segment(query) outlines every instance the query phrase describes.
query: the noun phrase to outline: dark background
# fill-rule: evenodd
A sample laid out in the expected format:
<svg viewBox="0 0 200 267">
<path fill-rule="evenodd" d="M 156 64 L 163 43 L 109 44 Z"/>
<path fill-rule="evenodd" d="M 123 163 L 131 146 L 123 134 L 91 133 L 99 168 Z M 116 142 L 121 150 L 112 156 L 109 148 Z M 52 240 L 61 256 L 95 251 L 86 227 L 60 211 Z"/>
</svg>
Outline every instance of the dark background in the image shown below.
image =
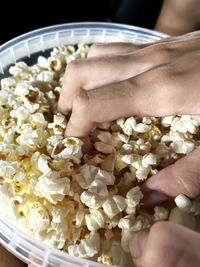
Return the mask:
<svg viewBox="0 0 200 267">
<path fill-rule="evenodd" d="M 2 5 L 0 20 L 1 29 L 0 34 L 0 44 L 1 44 L 19 35 L 35 29 L 56 24 L 71 22 L 88 21 L 102 21 L 124 23 L 149 28 L 153 28 L 162 4 L 162 0 L 92 0 L 82 0 L 60 1 L 56 0 L 42 1 L 19 1 L 4 2 Z"/>
</svg>

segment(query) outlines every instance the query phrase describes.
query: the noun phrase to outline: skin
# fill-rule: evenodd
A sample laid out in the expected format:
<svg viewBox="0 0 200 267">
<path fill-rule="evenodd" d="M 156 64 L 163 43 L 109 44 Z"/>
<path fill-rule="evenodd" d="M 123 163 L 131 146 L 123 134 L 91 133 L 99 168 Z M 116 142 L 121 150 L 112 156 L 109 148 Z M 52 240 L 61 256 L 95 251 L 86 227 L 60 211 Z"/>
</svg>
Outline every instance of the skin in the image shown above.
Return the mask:
<svg viewBox="0 0 200 267">
<path fill-rule="evenodd" d="M 200 44 L 200 32 L 196 32 L 177 38 L 170 38 L 137 50 L 133 45 L 133 52 L 130 52 L 130 48 L 125 45 L 125 49 L 122 48 L 123 44 L 106 45 L 95 46 L 91 49 L 88 59 L 76 60 L 71 62 L 66 69 L 64 84 L 58 104 L 58 108 L 63 114 L 69 115 L 72 111 L 66 131 L 66 135 L 73 136 L 82 137 L 86 136 L 97 122 L 109 121 L 132 115 L 163 116 L 178 114 L 186 114 L 199 116 L 200 110 L 198 100 L 200 93 L 198 84 L 199 80 L 200 56 L 199 48 Z M 100 52 L 100 56 L 97 55 L 97 51 L 104 50 L 104 46 L 106 53 Z M 188 88 L 190 88 L 190 94 L 188 94 Z"/>
<path fill-rule="evenodd" d="M 162 7 L 159 17 L 157 21 L 155 29 L 161 32 L 164 32 L 170 35 L 178 35 L 186 33 L 191 31 L 198 30 L 200 26 L 200 1 L 198 0 L 165 0 Z"/>
<path fill-rule="evenodd" d="M 89 52 L 89 58 L 85 60 L 78 60 L 70 63 L 66 70 L 64 84 L 58 106 L 59 110 L 70 117 L 66 131 L 66 135 L 70 136 L 85 137 L 97 122 L 109 121 L 133 115 L 148 116 L 163 116 L 179 114 L 188 114 L 199 120 L 200 116 L 200 108 L 199 104 L 200 94 L 199 86 L 200 82 L 200 32 L 196 32 L 172 38 L 167 38 L 156 43 L 145 46 L 118 43 L 116 44 L 94 45 Z M 166 267 L 189 266 L 194 267 L 199 266 L 200 258 L 198 248 L 200 240 L 200 234 L 169 222 L 157 223 L 148 230 L 138 232 L 134 235 L 130 245 L 134 263 L 138 266 L 147 267 L 161 266 Z M 146 206 L 151 206 L 182 193 L 191 198 L 196 197 L 200 192 L 200 169 L 199 165 L 200 147 L 174 164 L 162 170 L 145 182 L 142 187 L 144 195 L 144 202 Z"/>
</svg>

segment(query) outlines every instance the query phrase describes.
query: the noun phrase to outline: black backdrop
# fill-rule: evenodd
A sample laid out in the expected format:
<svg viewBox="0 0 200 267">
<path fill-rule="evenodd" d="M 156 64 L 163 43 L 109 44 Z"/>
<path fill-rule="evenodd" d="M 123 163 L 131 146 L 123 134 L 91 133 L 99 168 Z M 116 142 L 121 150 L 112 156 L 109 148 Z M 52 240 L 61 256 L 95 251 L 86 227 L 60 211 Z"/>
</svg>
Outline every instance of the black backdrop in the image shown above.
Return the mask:
<svg viewBox="0 0 200 267">
<path fill-rule="evenodd" d="M 0 35 L 0 45 L 8 40 L 21 34 L 38 28 L 66 22 L 91 21 L 108 21 L 131 24 L 148 28 L 153 28 L 163 0 L 92 0 L 75 0 L 67 1 L 49 0 L 49 2 L 42 0 L 41 1 L 35 0 L 23 1 L 17 0 L 19 1 L 4 1 L 1 5 L 0 26 L 1 24 Z"/>
</svg>

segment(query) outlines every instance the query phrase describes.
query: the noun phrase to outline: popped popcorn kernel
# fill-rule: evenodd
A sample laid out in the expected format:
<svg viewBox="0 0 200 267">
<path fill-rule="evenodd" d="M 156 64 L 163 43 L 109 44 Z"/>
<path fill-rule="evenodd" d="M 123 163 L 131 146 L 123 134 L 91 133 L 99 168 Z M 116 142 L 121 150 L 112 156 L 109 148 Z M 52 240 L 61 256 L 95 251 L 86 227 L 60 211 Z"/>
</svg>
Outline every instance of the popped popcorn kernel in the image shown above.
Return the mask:
<svg viewBox="0 0 200 267">
<path fill-rule="evenodd" d="M 161 170 L 194 150 L 199 144 L 199 125 L 190 115 L 177 115 L 160 118 L 154 117 L 141 117 L 133 116 L 109 122 L 98 123 L 90 133 L 90 138 L 95 150 L 95 155 L 83 154 L 82 149 L 83 142 L 79 138 L 63 136 L 69 119 L 57 111 L 57 104 L 63 84 L 65 69 L 71 60 L 88 58 L 89 45 L 80 43 L 76 46 L 61 46 L 53 49 L 49 57 L 39 56 L 36 64 L 29 66 L 24 62 L 19 62 L 9 68 L 11 76 L 1 79 L 0 104 L 0 212 L 6 217 L 12 220 L 29 235 L 52 247 L 65 251 L 71 255 L 90 259 L 108 265 L 131 267 L 132 261 L 129 249 L 129 241 L 134 232 L 148 228 L 154 223 L 161 220 L 167 220 L 187 226 L 199 232 L 200 198 L 190 199 L 182 193 L 175 198 L 176 207 L 169 209 L 162 206 L 154 206 L 152 212 L 143 211 L 141 184 L 147 179 Z"/>
</svg>

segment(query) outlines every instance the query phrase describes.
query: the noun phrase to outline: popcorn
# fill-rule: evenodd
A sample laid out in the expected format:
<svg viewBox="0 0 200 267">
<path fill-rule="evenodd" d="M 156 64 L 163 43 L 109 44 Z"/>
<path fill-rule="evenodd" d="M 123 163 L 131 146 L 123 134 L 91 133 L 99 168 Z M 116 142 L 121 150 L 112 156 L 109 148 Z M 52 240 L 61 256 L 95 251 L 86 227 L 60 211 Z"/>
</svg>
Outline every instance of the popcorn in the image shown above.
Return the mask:
<svg viewBox="0 0 200 267">
<path fill-rule="evenodd" d="M 38 168 L 41 172 L 45 174 L 51 172 L 51 168 L 49 166 L 48 162 L 48 158 L 47 156 L 42 154 L 42 155 L 39 156 L 37 164 L 38 164 Z"/>
<path fill-rule="evenodd" d="M 126 208 L 126 204 L 125 200 L 122 196 L 116 195 L 113 196 L 109 198 L 104 202 L 102 206 L 105 213 L 108 217 L 108 218 L 112 219 L 115 216 L 121 212 Z"/>
<path fill-rule="evenodd" d="M 73 176 L 73 179 L 78 182 L 83 189 L 85 189 L 92 188 L 93 186 L 102 188 L 105 185 L 113 185 L 115 180 L 115 178 L 113 175 L 113 174 L 94 166 L 85 164 L 86 165 L 81 166 L 80 169 L 80 174 L 77 174 Z"/>
<path fill-rule="evenodd" d="M 97 210 L 93 209 L 95 210 L 91 210 L 91 213 L 85 215 L 85 219 L 86 225 L 90 231 L 95 231 L 101 228 L 103 228 L 105 222 L 104 219 L 103 215 L 101 211 Z"/>
<path fill-rule="evenodd" d="M 128 267 L 133 266 L 129 250 L 129 241 L 133 232 L 150 227 L 155 222 L 162 220 L 167 220 L 182 224 L 199 231 L 200 198 L 192 200 L 181 194 L 175 198 L 176 207 L 170 210 L 160 206 L 155 206 L 153 215 L 142 210 L 142 201 L 143 195 L 140 189 L 140 184 L 161 169 L 173 163 L 199 146 L 199 132 L 198 123 L 188 115 L 179 115 L 160 118 L 152 117 L 135 117 L 123 118 L 116 121 L 98 123 L 90 134 L 91 140 L 96 151 L 94 155 L 82 154 L 82 142 L 78 137 L 64 137 L 67 120 L 64 115 L 57 112 L 57 101 L 63 85 L 64 71 L 69 62 L 75 59 L 83 59 L 87 57 L 89 46 L 83 43 L 77 46 L 63 46 L 53 49 L 48 58 L 40 56 L 36 64 L 29 66 L 23 62 L 18 62 L 8 70 L 12 76 L 1 80 L 0 101 L 0 212 L 6 217 L 11 219 L 28 234 L 53 247 L 67 252 L 71 255 L 90 259 L 104 264 Z"/>
<path fill-rule="evenodd" d="M 45 208 L 40 202 L 34 202 L 30 210 L 29 219 L 29 225 L 31 230 L 35 232 L 36 231 L 43 231 L 48 229 L 49 228 L 50 220 L 48 212 Z"/>
<path fill-rule="evenodd" d="M 5 177 L 6 177 L 10 178 L 16 173 L 20 166 L 19 162 L 13 161 L 6 161 L 0 160 L 0 176 Z"/>
<path fill-rule="evenodd" d="M 93 231 L 84 239 L 82 239 L 80 244 L 78 245 L 73 245 L 68 247 L 68 253 L 73 256 L 77 256 L 85 258 L 90 258 L 94 257 L 98 253 L 100 246 L 100 238 L 98 233 Z"/>
<path fill-rule="evenodd" d="M 37 80 L 47 82 L 52 82 L 54 77 L 54 76 L 53 72 L 49 71 L 44 71 L 40 72 L 37 76 Z"/>
<path fill-rule="evenodd" d="M 82 203 L 84 204 L 88 207 L 92 209 L 97 209 L 101 207 L 104 201 L 104 198 L 100 197 L 98 194 L 92 193 L 89 191 L 85 191 L 81 194 L 80 198 Z"/>
<path fill-rule="evenodd" d="M 127 206 L 126 211 L 127 214 L 135 214 L 136 211 L 136 207 L 139 205 L 140 201 L 143 197 L 143 195 L 141 191 L 140 192 L 140 188 L 141 187 L 138 186 L 134 187 L 130 190 L 127 192 L 126 197 L 126 202 Z"/>
<path fill-rule="evenodd" d="M 59 173 L 57 172 L 52 171 L 48 173 L 46 173 L 44 174 L 39 177 L 38 178 L 38 182 L 36 183 L 34 191 L 36 196 L 42 197 L 47 199 L 50 202 L 54 204 L 56 204 L 60 201 L 62 201 L 67 193 L 69 192 L 70 188 L 70 182 L 69 178 L 65 177 L 66 178 L 59 178 Z"/>
<path fill-rule="evenodd" d="M 175 199 L 176 206 L 181 209 L 186 210 L 190 210 L 190 209 L 192 205 L 192 201 L 186 196 L 182 194 L 178 195 Z"/>
<path fill-rule="evenodd" d="M 154 209 L 154 221 L 167 220 L 168 218 L 168 210 L 166 208 L 158 206 L 155 206 Z"/>
</svg>

